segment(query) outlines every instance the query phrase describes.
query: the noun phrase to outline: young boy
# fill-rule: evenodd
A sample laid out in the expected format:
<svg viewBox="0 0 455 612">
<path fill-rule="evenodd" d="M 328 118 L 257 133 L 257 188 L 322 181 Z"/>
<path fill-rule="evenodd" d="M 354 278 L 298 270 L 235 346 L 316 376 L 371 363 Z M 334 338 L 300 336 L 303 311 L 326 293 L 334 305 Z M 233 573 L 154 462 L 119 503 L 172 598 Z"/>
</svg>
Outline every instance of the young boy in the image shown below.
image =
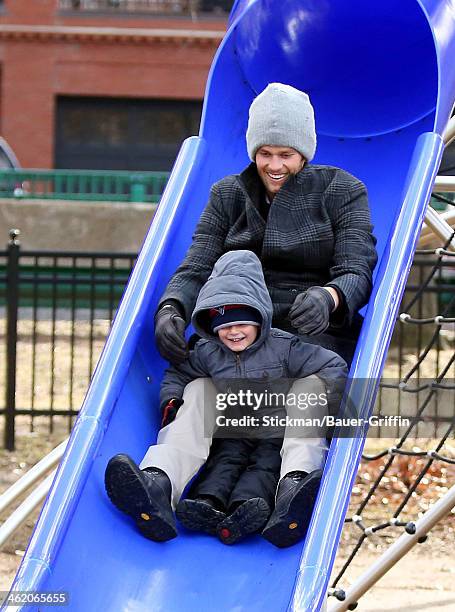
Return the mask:
<svg viewBox="0 0 455 612">
<path fill-rule="evenodd" d="M 296 397 L 308 390 L 308 384 L 325 392 L 328 386 L 332 392 L 324 397 L 329 412 L 337 412 L 340 396 L 339 392 L 347 373 L 346 363 L 336 354 L 318 346 L 305 343 L 292 334 L 271 328 L 272 304 L 265 282 L 260 261 L 252 251 L 233 251 L 225 254 L 217 261 L 211 275 L 199 294 L 192 318 L 194 327 L 201 337 L 185 362 L 166 371 L 160 392 L 164 426 L 159 433 L 157 443 L 149 448 L 139 467 L 127 455 L 117 455 L 108 462 L 105 478 L 106 489 L 111 500 L 117 508 L 133 517 L 141 532 L 154 541 L 165 541 L 177 535 L 172 507 L 176 507 L 185 487 L 208 458 L 217 419 L 217 392 L 226 391 L 226 380 L 276 382 L 280 384 L 287 379 L 298 379 L 287 385 L 287 393 Z M 281 480 L 278 487 L 280 498 L 263 532 L 264 537 L 278 546 L 291 546 L 305 535 L 318 489 L 327 446 L 325 437 L 298 437 L 287 426 L 281 450 Z M 257 518 L 262 520 L 267 508 L 257 500 L 265 499 L 255 493 L 255 498 L 230 500 L 232 517 L 208 503 L 206 510 L 222 540 L 229 543 L 259 528 Z M 195 500 L 200 504 L 217 497 L 217 490 L 210 489 Z M 287 412 L 301 417 L 306 415 L 286 403 Z M 183 502 L 178 511 L 184 522 L 188 509 Z"/>
</svg>

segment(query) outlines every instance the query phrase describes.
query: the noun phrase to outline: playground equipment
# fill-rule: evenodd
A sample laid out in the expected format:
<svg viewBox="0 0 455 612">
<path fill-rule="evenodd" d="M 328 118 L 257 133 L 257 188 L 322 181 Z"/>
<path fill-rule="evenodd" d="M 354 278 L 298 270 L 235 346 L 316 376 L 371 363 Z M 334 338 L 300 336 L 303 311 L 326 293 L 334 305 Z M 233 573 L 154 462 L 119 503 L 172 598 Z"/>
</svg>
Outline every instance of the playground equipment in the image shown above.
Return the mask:
<svg viewBox="0 0 455 612">
<path fill-rule="evenodd" d="M 330 612 L 343 612 L 347 610 L 354 610 L 357 606 L 358 599 L 370 588 L 409 551 L 416 545 L 426 540 L 426 535 L 436 523 L 447 516 L 447 515 L 455 505 L 455 485 L 445 497 L 437 501 L 434 505 L 414 526 L 413 533 L 403 533 L 399 539 L 370 567 L 361 576 L 350 588 L 339 597 L 340 601 L 328 608 Z"/>
<path fill-rule="evenodd" d="M 33 511 L 43 500 L 48 493 L 55 475 L 56 471 L 53 471 L 43 482 L 39 482 L 52 468 L 56 467 L 63 455 L 66 447 L 67 441 L 61 443 L 33 467 L 0 496 L 0 514 L 13 504 L 25 492 L 35 485 L 37 486 L 7 520 L 0 526 L 0 549 L 5 543 L 23 523 Z"/>
<path fill-rule="evenodd" d="M 363 454 L 364 468 L 370 462 L 376 461 L 375 476 L 347 519 L 359 536 L 345 562 L 335 576 L 329 593 L 340 600 L 329 607 L 330 612 L 356 609 L 359 598 L 370 588 L 413 547 L 426 541 L 428 532 L 455 507 L 455 484 L 449 488 L 450 478 L 445 477 L 448 467 L 455 464 L 454 448 L 450 444 L 455 425 L 454 414 L 454 395 L 455 351 L 447 351 L 441 359 L 430 358 L 440 344 L 442 331 L 449 331 L 453 343 L 455 336 L 455 292 L 446 294 L 448 300 L 439 300 L 438 311 L 432 316 L 422 317 L 422 297 L 431 280 L 437 278 L 444 260 L 455 262 L 455 253 L 446 247 L 455 240 L 455 229 L 451 236 L 437 249 L 416 250 L 417 257 L 430 258 L 429 270 L 413 297 L 404 301 L 395 332 L 401 334 L 406 326 L 411 326 L 421 338 L 423 326 L 431 329 L 413 364 L 407 365 L 399 378 L 381 382 L 381 386 L 386 387 L 392 396 L 385 403 L 385 413 L 390 412 L 390 402 L 393 412 L 403 414 L 402 407 L 409 418 L 409 425 L 401 429 L 394 442 L 386 444 L 384 449 L 371 455 Z M 390 530 L 403 533 L 384 553 L 352 583 L 346 591 L 343 587 L 349 577 L 352 562 L 368 539 L 374 539 L 381 534 L 390 534 Z M 417 515 L 416 508 L 409 510 L 410 505 L 419 503 L 425 489 L 431 494 L 432 504 L 416 522 L 409 518 L 412 512 Z M 387 507 L 382 506 L 380 520 L 365 517 L 376 515 L 370 509 L 375 498 L 380 499 L 384 494 Z M 427 437 L 427 450 L 415 446 L 416 439 Z M 421 370 L 434 372 L 431 377 L 420 377 Z M 398 462 L 405 465 L 400 477 L 401 469 Z M 437 491 L 441 497 L 435 501 Z M 428 501 L 423 499 L 420 508 Z"/>
<path fill-rule="evenodd" d="M 231 13 L 230 27 L 216 55 L 207 85 L 200 135 L 187 140 L 182 147 L 130 281 L 50 493 L 12 589 L 68 592 L 72 610 L 273 610 L 318 610 L 324 605 L 329 578 L 364 440 L 360 439 L 333 439 L 306 542 L 289 549 L 277 550 L 257 537 L 229 549 L 208 536 L 183 533 L 165 545 L 151 543 L 137 535 L 132 525 L 111 506 L 104 492 L 103 475 L 108 458 L 121 450 L 140 460 L 158 428 L 157 393 L 165 364 L 153 346 L 153 314 L 165 286 L 190 243 L 192 231 L 206 201 L 211 183 L 229 173 L 239 171 L 248 163 L 244 138 L 250 101 L 270 82 L 282 81 L 308 91 L 316 110 L 318 137 L 316 162 L 344 167 L 367 183 L 380 256 L 374 288 L 351 371 L 351 397 L 360 408 L 360 416 L 367 416 L 372 407 L 400 301 L 444 146 L 442 138 L 455 98 L 455 2 L 449 0 L 379 0 L 370 4 L 361 0 L 324 2 L 311 0 L 237 0 Z"/>
</svg>

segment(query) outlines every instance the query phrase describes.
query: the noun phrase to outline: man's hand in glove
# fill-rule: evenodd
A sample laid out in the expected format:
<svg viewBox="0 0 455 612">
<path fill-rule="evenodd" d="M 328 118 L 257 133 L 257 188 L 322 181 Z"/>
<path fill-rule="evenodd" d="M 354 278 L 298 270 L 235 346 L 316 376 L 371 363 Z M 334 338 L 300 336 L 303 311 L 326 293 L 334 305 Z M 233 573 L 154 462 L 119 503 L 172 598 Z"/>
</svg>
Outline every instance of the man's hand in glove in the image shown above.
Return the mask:
<svg viewBox="0 0 455 612">
<path fill-rule="evenodd" d="M 328 328 L 330 316 L 336 305 L 334 300 L 330 292 L 322 287 L 315 286 L 310 288 L 306 291 L 298 294 L 289 312 L 289 319 L 293 327 L 297 329 L 300 334 L 315 335 L 321 334 Z"/>
<path fill-rule="evenodd" d="M 158 310 L 155 316 L 155 337 L 157 346 L 160 353 L 164 358 L 174 364 L 182 363 L 188 356 L 188 347 L 184 336 L 185 326 L 185 322 L 177 308 L 170 304 L 166 304 Z"/>
<path fill-rule="evenodd" d="M 162 409 L 162 417 L 161 426 L 162 428 L 173 422 L 176 417 L 178 411 L 181 405 L 185 402 L 181 399 L 174 398 L 167 401 L 164 405 Z"/>
</svg>

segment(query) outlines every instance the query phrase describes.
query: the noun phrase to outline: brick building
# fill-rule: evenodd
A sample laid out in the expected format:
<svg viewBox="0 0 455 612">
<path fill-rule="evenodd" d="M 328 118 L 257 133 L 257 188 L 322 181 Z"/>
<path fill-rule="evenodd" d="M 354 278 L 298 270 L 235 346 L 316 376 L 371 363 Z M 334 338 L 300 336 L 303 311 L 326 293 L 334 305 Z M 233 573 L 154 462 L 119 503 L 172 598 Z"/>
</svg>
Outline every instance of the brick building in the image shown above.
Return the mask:
<svg viewBox="0 0 455 612">
<path fill-rule="evenodd" d="M 14 149 L 22 165 L 29 168 L 92 168 L 165 170 L 170 168 L 181 143 L 186 136 L 197 133 L 205 84 L 212 59 L 226 28 L 229 10 L 234 3 L 224 0 L 47 0 L 0 0 L 0 132 Z"/>
</svg>

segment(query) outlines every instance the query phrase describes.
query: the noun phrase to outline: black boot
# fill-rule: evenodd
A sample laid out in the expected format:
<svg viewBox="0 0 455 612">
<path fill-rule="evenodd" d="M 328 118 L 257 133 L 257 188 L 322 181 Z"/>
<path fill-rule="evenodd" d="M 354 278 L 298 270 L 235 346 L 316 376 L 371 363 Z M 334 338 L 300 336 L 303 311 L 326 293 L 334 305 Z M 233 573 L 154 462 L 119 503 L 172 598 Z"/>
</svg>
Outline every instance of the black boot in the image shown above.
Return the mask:
<svg viewBox="0 0 455 612">
<path fill-rule="evenodd" d="M 322 477 L 322 470 L 315 470 L 309 474 L 297 471 L 288 473 L 279 483 L 276 500 L 275 508 L 267 524 L 262 533 L 263 537 L 276 546 L 282 548 L 291 546 L 304 538 L 307 532 Z"/>
<path fill-rule="evenodd" d="M 185 499 L 180 501 L 176 510 L 176 514 L 178 519 L 187 529 L 207 533 L 211 535 L 216 534 L 218 524 L 226 518 L 226 514 L 220 502 L 211 496 L 201 496 L 194 499 Z"/>
<path fill-rule="evenodd" d="M 248 535 L 258 532 L 263 527 L 271 513 L 271 509 L 267 503 L 263 498 L 257 497 L 238 504 L 231 514 L 224 519 L 218 526 L 217 532 L 221 541 L 226 544 L 232 544 L 242 539 Z"/>
<path fill-rule="evenodd" d="M 105 487 L 108 495 L 113 504 L 120 510 L 133 518 L 142 534 L 153 541 L 161 542 L 169 540 L 177 536 L 176 524 L 171 505 L 171 483 L 166 473 L 158 468 L 148 468 L 141 470 L 127 454 L 117 454 L 109 460 L 105 473 Z"/>
</svg>

